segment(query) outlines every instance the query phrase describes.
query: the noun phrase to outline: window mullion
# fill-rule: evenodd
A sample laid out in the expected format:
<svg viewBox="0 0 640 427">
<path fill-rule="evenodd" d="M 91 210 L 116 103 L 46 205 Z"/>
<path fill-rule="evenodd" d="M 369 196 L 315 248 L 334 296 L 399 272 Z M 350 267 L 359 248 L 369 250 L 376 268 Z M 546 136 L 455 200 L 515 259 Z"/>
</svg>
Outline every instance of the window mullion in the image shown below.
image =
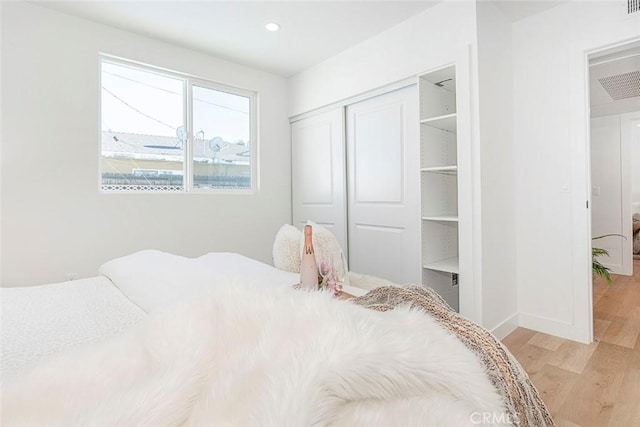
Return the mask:
<svg viewBox="0 0 640 427">
<path fill-rule="evenodd" d="M 184 150 L 185 163 L 184 164 L 184 179 L 185 191 L 189 192 L 193 191 L 193 143 L 194 139 L 193 130 L 193 110 L 192 83 L 190 79 L 185 79 L 185 95 L 183 100 L 184 104 L 184 121 L 187 131 L 186 146 Z"/>
</svg>

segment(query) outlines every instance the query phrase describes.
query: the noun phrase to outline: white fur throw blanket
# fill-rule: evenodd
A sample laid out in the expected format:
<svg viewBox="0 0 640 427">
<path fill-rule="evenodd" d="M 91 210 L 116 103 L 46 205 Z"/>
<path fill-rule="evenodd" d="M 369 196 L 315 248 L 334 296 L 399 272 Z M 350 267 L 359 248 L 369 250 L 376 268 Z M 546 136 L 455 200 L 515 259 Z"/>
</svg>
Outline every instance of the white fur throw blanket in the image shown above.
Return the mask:
<svg viewBox="0 0 640 427">
<path fill-rule="evenodd" d="M 509 421 L 503 417 L 505 407 L 478 358 L 453 336 L 422 311 L 401 307 L 389 312 L 376 312 L 321 292 L 310 293 L 282 288 L 275 289 L 253 285 L 235 285 L 214 290 L 210 295 L 151 315 L 125 334 L 101 343 L 69 350 L 42 364 L 19 381 L 4 387 L 2 402 L 2 423 L 7 426 L 42 425 L 69 426 L 359 426 L 473 426 L 486 419 Z"/>
</svg>

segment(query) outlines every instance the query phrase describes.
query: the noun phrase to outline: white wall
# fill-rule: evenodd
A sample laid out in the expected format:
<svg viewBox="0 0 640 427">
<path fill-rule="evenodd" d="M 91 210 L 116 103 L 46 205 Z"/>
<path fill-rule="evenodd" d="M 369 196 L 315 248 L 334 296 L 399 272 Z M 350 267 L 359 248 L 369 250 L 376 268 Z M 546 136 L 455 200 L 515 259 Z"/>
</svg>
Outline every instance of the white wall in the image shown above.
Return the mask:
<svg viewBox="0 0 640 427">
<path fill-rule="evenodd" d="M 155 248 L 194 257 L 210 251 L 234 251 L 270 263 L 273 238 L 280 225 L 291 221 L 290 182 L 290 141 L 286 107 L 286 82 L 282 78 L 181 48 L 21 2 L 2 2 L 2 106 L 11 106 L 2 110 L 2 285 L 23 285 L 64 280 L 66 272 L 78 272 L 81 277 L 95 275 L 100 264 L 112 258 L 145 248 Z M 260 192 L 254 195 L 214 195 L 168 194 L 132 195 L 100 194 L 98 190 L 99 126 L 99 51 L 179 71 L 259 92 Z"/>
<path fill-rule="evenodd" d="M 1 224 L 3 223 L 2 218 L 2 175 L 0 172 L 0 284 L 2 283 L 1 279 L 2 277 L 2 261 L 1 263 L 2 255 L 2 228 Z M 0 53 L 0 94 L 2 93 L 2 56 Z M 2 129 L 2 97 L 0 96 L 0 129 Z M 3 8 L 4 2 L 0 2 L 0 23 L 2 22 Z M 2 155 L 1 157 L 2 149 L 2 139 L 0 133 L 0 168 L 2 164 Z M 0 28 L 0 48 L 2 45 L 2 32 Z"/>
<path fill-rule="evenodd" d="M 640 17 L 626 18 L 622 16 L 622 2 L 572 2 L 517 22 L 513 27 L 514 81 L 514 124 L 516 187 L 516 217 L 518 300 L 521 325 L 585 342 L 591 339 L 590 245 L 589 218 L 586 202 L 589 197 L 588 174 L 588 143 L 587 52 L 635 38 L 640 37 Z"/>
<path fill-rule="evenodd" d="M 455 61 L 461 49 L 465 49 L 468 44 L 475 44 L 475 2 L 444 2 L 409 19 L 290 78 L 289 83 L 289 115 L 294 116 L 389 84 Z"/>
<path fill-rule="evenodd" d="M 629 185 L 623 186 L 622 157 L 629 161 L 629 153 L 621 153 L 623 147 L 621 137 L 621 119 L 619 115 L 591 117 L 591 185 L 592 189 L 591 226 L 592 236 L 601 236 L 607 234 L 626 234 L 632 216 L 623 217 L 623 201 L 630 203 L 628 194 L 624 196 L 623 191 L 630 191 Z M 609 256 L 600 258 L 601 263 L 612 269 L 613 273 L 624 274 L 625 261 L 623 257 L 624 244 L 622 237 L 612 236 L 594 241 L 593 245 L 608 250 Z"/>
<path fill-rule="evenodd" d="M 503 337 L 517 326 L 517 286 L 516 279 L 515 180 L 513 126 L 512 24 L 492 2 L 478 2 L 477 8 L 479 97 L 481 177 L 482 287 L 483 325 Z"/>
</svg>

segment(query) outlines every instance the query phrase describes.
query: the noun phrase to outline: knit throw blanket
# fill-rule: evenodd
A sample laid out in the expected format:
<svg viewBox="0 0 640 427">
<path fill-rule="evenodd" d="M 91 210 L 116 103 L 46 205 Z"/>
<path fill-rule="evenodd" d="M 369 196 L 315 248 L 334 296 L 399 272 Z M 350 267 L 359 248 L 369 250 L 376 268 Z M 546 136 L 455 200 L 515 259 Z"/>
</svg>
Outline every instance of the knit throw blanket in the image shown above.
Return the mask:
<svg viewBox="0 0 640 427">
<path fill-rule="evenodd" d="M 401 305 L 406 305 L 424 310 L 455 336 L 481 360 L 485 367 L 492 383 L 503 397 L 511 419 L 520 427 L 553 427 L 554 423 L 551 416 L 525 371 L 506 348 L 488 331 L 457 313 L 432 289 L 419 285 L 407 285 L 403 287 L 386 287 L 378 288 L 361 297 L 355 298 L 353 302 L 364 307 L 378 311 L 389 311 Z"/>
</svg>

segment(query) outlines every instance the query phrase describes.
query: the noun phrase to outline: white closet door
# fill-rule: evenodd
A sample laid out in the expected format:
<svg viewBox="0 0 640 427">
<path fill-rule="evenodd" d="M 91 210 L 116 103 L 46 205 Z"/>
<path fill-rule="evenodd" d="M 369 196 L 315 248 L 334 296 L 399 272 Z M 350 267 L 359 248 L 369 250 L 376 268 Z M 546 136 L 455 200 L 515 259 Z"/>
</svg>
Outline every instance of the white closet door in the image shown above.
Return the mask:
<svg viewBox="0 0 640 427">
<path fill-rule="evenodd" d="M 347 106 L 347 140 L 349 265 L 351 270 L 360 273 L 375 275 L 399 283 L 420 282 L 420 258 L 419 161 L 420 157 L 419 142 L 418 94 L 415 85 Z"/>
<path fill-rule="evenodd" d="M 347 244 L 345 159 L 344 130 L 344 108 L 337 108 L 333 110 L 294 122 L 291 127 L 292 135 L 292 205 L 293 225 L 299 228 L 308 220 L 314 221 L 332 231 L 346 254 L 348 250 Z"/>
</svg>

